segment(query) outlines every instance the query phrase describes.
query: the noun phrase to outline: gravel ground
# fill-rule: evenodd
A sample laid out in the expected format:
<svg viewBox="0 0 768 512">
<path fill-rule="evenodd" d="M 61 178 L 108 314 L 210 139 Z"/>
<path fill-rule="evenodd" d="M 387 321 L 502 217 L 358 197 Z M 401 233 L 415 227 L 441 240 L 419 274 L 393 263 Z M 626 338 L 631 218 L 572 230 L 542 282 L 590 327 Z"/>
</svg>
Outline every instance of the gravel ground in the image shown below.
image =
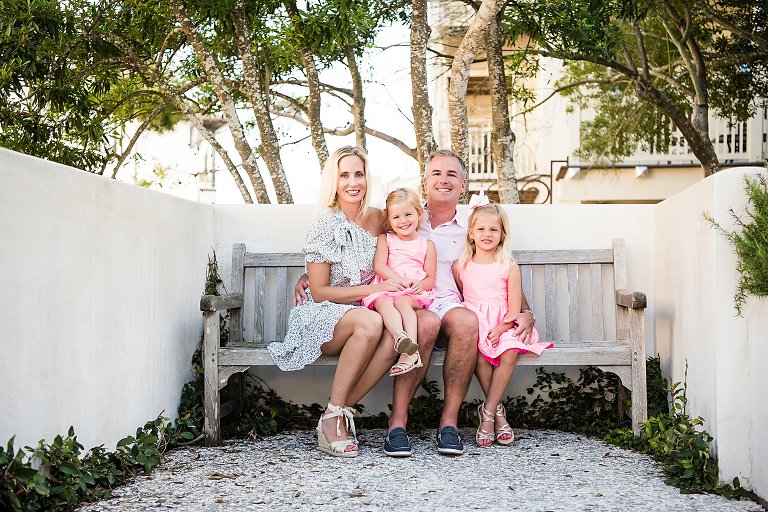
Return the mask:
<svg viewBox="0 0 768 512">
<path fill-rule="evenodd" d="M 179 510 L 200 511 L 315 510 L 448 510 L 603 511 L 764 511 L 761 506 L 751 501 L 730 501 L 716 495 L 683 495 L 675 488 L 665 484 L 661 470 L 650 457 L 577 435 L 551 431 L 516 431 L 516 442 L 510 447 L 478 448 L 473 441 L 474 430 L 461 431 L 468 452 L 462 457 L 438 456 L 434 443 L 434 432 L 411 438 L 415 452 L 411 458 L 397 460 L 382 453 L 383 430 L 370 430 L 360 433 L 361 453 L 356 459 L 331 458 L 316 451 L 314 431 L 291 432 L 254 442 L 234 441 L 217 448 L 193 447 L 172 451 L 157 471 L 116 490 L 112 499 L 83 506 L 82 511 Z"/>
</svg>

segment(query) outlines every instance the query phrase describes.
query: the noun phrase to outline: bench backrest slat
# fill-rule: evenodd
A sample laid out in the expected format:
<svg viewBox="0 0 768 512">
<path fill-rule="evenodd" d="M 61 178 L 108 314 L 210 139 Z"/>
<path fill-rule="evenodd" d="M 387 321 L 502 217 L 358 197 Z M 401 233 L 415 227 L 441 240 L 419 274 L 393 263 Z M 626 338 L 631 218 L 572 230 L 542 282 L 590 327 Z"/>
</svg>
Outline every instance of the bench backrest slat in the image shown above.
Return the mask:
<svg viewBox="0 0 768 512">
<path fill-rule="evenodd" d="M 283 339 L 285 336 L 287 326 L 288 314 L 290 304 L 288 302 L 287 268 L 283 267 L 277 268 L 276 289 L 276 339 Z"/>
<path fill-rule="evenodd" d="M 591 293 L 592 303 L 591 307 L 592 313 L 593 339 L 604 339 L 603 318 L 603 305 L 602 282 L 602 265 L 598 263 L 590 264 L 591 282 Z"/>
<path fill-rule="evenodd" d="M 231 293 L 243 293 L 244 289 L 244 274 L 242 270 L 244 257 L 246 248 L 245 244 L 239 243 L 233 245 L 232 262 L 232 288 Z M 242 332 L 243 322 L 241 309 L 235 309 L 230 314 L 230 339 L 234 342 L 238 342 L 242 341 L 243 336 Z"/>
<path fill-rule="evenodd" d="M 580 318 L 579 298 L 580 294 L 579 285 L 579 270 L 577 264 L 568 264 L 567 268 L 568 276 L 569 316 L 568 314 L 569 324 L 569 335 L 571 340 L 576 340 L 580 339 L 579 332 L 579 326 L 581 325 Z"/>
<path fill-rule="evenodd" d="M 533 276 L 533 267 L 530 265 L 520 265 L 522 284 L 523 291 L 526 298 L 530 308 L 533 305 L 535 296 L 534 297 Z"/>
<path fill-rule="evenodd" d="M 612 305 L 614 293 L 609 288 L 626 287 L 626 269 L 622 273 L 623 241 L 616 241 L 613 249 L 581 250 L 539 250 L 515 251 L 514 255 L 521 269 L 522 285 L 530 307 L 537 316 L 537 328 L 543 341 L 558 341 L 578 342 L 588 340 L 628 339 L 628 321 L 626 325 L 627 336 L 623 337 L 620 329 L 616 331 L 616 338 L 611 338 L 613 319 L 604 315 Z M 304 270 L 304 256 L 300 253 L 246 253 L 243 244 L 234 244 L 233 257 L 233 275 L 233 293 L 237 286 L 245 290 L 245 305 L 242 312 L 250 322 L 246 328 L 246 338 L 261 344 L 283 339 L 286 333 L 295 280 Z M 238 331 L 242 334 L 242 320 L 236 318 L 231 324 L 231 335 L 233 342 Z M 615 325 L 619 328 L 624 320 L 617 316 Z M 604 281 L 604 277 L 613 276 L 613 281 Z"/>
<path fill-rule="evenodd" d="M 555 270 L 555 265 L 551 264 L 544 265 L 545 311 L 546 326 L 544 335 L 546 340 L 554 340 L 558 339 L 558 329 L 556 315 L 557 308 L 556 307 Z"/>
<path fill-rule="evenodd" d="M 255 270 L 255 277 L 254 288 L 255 292 L 254 313 L 254 341 L 260 343 L 272 340 L 267 340 L 264 329 L 265 309 L 266 277 L 266 269 L 263 267 L 257 267 Z"/>
<path fill-rule="evenodd" d="M 614 266 L 614 289 L 627 289 L 627 283 L 625 247 L 623 240 L 613 240 Z M 616 308 L 616 332 L 617 340 L 629 340 L 629 320 L 627 308 Z"/>
</svg>

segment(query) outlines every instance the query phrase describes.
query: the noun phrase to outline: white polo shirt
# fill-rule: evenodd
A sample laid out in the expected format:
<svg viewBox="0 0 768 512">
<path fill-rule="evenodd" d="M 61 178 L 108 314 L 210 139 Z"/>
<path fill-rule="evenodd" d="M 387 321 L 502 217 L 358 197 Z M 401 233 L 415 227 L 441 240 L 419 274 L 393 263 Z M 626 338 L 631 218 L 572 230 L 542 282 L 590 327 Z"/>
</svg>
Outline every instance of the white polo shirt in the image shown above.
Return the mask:
<svg viewBox="0 0 768 512">
<path fill-rule="evenodd" d="M 437 255 L 436 282 L 433 290 L 435 299 L 428 309 L 441 317 L 453 306 L 445 308 L 451 304 L 457 304 L 461 302 L 462 298 L 455 281 L 452 271 L 452 266 L 462 253 L 465 247 L 467 232 L 467 218 L 464 214 L 457 211 L 451 220 L 433 228 L 430 222 L 428 209 L 418 231 L 418 236 L 432 240 L 435 246 Z"/>
</svg>

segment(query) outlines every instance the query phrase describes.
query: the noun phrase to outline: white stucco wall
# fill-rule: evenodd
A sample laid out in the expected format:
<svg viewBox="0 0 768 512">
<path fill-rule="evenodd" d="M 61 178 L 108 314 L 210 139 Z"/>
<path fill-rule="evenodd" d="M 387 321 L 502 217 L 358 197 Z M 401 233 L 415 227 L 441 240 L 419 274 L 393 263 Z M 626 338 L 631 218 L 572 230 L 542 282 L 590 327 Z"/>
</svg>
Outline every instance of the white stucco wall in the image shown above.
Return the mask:
<svg viewBox="0 0 768 512">
<path fill-rule="evenodd" d="M 315 207 L 288 205 L 224 206 L 201 205 L 0 149 L 0 323 L 0 443 L 16 434 L 17 445 L 34 444 L 74 427 L 85 447 L 114 443 L 162 411 L 172 417 L 184 382 L 189 379 L 190 356 L 199 343 L 202 323 L 198 307 L 208 254 L 215 248 L 224 282 L 230 283 L 231 244 L 244 241 L 250 251 L 298 252 Z M 734 317 L 732 299 L 738 276 L 733 248 L 701 218 L 707 210 L 725 227 L 733 225 L 727 210 L 744 208 L 743 175 L 759 170 L 727 170 L 657 205 L 508 205 L 514 249 L 609 248 L 614 237 L 626 239 L 629 287 L 647 293 L 647 354 L 660 353 L 666 374 L 680 382 L 687 360 L 689 413 L 705 417 L 707 429 L 714 435 L 724 481 L 736 477 L 763 497 L 768 495 L 768 408 L 762 392 L 768 388 L 768 300 L 749 299 L 744 318 Z M 281 396 L 303 403 L 326 401 L 333 375 L 331 368 L 310 368 L 304 371 L 283 373 L 275 369 L 256 370 Z M 383 410 L 391 399 L 391 380 L 385 378 L 365 401 L 372 411 Z M 534 378 L 532 368 L 520 368 L 508 392 L 516 394 Z M 441 382 L 440 369 L 432 369 L 428 378 Z M 468 399 L 480 396 L 473 385 Z"/>
<path fill-rule="evenodd" d="M 17 446 L 34 445 L 42 438 L 51 441 L 56 434 L 64 434 L 72 424 L 80 441 L 87 449 L 102 443 L 112 450 L 117 441 L 162 412 L 174 418 L 183 383 L 190 379 L 191 356 L 201 339 L 201 319 L 198 302 L 204 286 L 207 257 L 213 246 L 213 209 L 209 206 L 183 200 L 0 148 L 0 313 L 0 439 L 4 442 L 15 434 Z"/>
<path fill-rule="evenodd" d="M 702 218 L 703 211 L 709 212 L 725 229 L 732 229 L 734 222 L 728 211 L 732 208 L 742 213 L 746 200 L 743 177 L 759 171 L 759 167 L 728 170 L 708 178 L 658 205 L 655 211 L 655 277 L 654 284 L 656 329 L 655 338 L 665 373 L 674 381 L 683 381 L 686 362 L 688 366 L 688 411 L 693 417 L 702 416 L 706 421 L 705 428 L 713 435 L 723 480 L 729 481 L 738 476 L 742 484 L 765 496 L 768 490 L 766 471 L 768 463 L 768 448 L 765 441 L 768 406 L 763 395 L 766 388 L 765 366 L 768 361 L 768 317 L 765 299 L 751 299 L 743 318 L 735 316 L 733 298 L 738 278 L 736 257 L 732 246 Z"/>
<path fill-rule="evenodd" d="M 670 197 L 688 188 L 702 179 L 704 173 L 700 167 L 683 167 L 673 168 L 651 167 L 642 177 L 636 177 L 634 167 L 610 169 L 583 169 L 576 178 L 555 180 L 553 199 L 556 204 L 576 204 L 594 202 L 625 202 L 629 201 L 657 202 Z"/>
</svg>

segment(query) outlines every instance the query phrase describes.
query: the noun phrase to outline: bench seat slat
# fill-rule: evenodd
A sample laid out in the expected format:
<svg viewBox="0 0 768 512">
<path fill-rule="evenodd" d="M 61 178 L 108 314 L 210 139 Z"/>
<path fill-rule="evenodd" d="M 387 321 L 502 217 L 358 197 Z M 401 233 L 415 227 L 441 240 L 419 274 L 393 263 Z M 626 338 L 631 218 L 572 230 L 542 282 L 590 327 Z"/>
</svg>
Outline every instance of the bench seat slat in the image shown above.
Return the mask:
<svg viewBox="0 0 768 512">
<path fill-rule="evenodd" d="M 517 361 L 517 365 L 553 365 L 574 366 L 597 365 L 631 365 L 631 351 L 629 345 L 613 342 L 581 342 L 577 343 L 557 343 L 554 348 L 546 350 L 541 356 L 526 355 L 522 354 Z M 226 347 L 219 349 L 218 357 L 219 365 L 233 365 L 270 366 L 274 365 L 266 347 L 262 346 L 248 347 Z M 312 364 L 322 366 L 335 365 L 338 361 L 337 357 L 322 356 Z M 443 365 L 445 351 L 434 351 L 431 360 L 431 365 Z"/>
</svg>

